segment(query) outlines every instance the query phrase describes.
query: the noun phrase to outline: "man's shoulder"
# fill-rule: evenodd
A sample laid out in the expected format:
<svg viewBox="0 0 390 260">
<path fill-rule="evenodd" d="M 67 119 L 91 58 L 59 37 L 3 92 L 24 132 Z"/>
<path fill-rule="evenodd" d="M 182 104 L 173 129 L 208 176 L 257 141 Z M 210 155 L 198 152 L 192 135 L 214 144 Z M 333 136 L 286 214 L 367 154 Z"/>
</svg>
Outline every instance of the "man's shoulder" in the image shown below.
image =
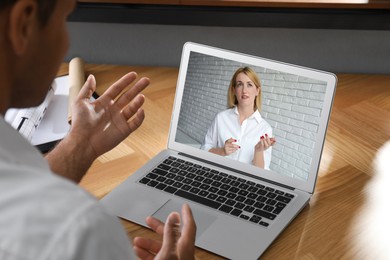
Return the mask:
<svg viewBox="0 0 390 260">
<path fill-rule="evenodd" d="M 81 239 L 91 241 L 98 239 L 103 234 L 108 235 L 109 231 L 101 231 L 102 227 L 108 226 L 112 229 L 121 230 L 120 225 L 115 217 L 107 213 L 100 205 L 96 199 L 74 183 L 51 173 L 45 174 L 38 174 L 31 172 L 31 177 L 24 178 L 27 174 L 8 176 L 7 175 L 0 177 L 1 181 L 8 185 L 10 189 L 0 189 L 0 206 L 4 214 L 0 214 L 0 254 L 5 245 L 13 245 L 7 251 L 17 256 L 23 256 L 24 252 L 30 252 L 26 259 L 33 259 L 46 251 L 51 255 L 56 250 L 75 246 L 70 252 L 63 252 L 70 255 L 79 251 L 75 244 Z M 16 172 L 7 172 L 12 175 Z M 1 223 L 8 223 L 7 226 Z"/>
</svg>

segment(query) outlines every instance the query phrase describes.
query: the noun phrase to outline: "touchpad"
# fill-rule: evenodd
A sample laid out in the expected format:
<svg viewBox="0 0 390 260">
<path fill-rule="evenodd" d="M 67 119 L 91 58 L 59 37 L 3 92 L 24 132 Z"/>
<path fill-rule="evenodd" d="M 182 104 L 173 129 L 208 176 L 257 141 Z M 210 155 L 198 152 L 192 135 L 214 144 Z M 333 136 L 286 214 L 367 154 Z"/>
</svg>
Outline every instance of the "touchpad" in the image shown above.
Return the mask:
<svg viewBox="0 0 390 260">
<path fill-rule="evenodd" d="M 210 212 L 204 209 L 195 205 L 190 206 L 196 223 L 197 229 L 196 234 L 196 238 L 199 238 L 204 231 L 218 218 Z M 170 213 L 176 211 L 181 215 L 181 210 L 183 202 L 172 200 L 167 201 L 162 207 L 153 214 L 153 218 L 154 217 L 165 223 L 167 218 Z"/>
</svg>

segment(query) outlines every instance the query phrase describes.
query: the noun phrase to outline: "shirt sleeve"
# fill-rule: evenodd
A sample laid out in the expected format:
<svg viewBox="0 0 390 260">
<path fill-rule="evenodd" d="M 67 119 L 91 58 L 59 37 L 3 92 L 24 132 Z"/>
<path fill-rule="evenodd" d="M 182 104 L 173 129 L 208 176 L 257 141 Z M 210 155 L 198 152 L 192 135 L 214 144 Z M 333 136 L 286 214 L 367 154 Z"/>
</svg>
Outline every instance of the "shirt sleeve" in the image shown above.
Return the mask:
<svg viewBox="0 0 390 260">
<path fill-rule="evenodd" d="M 215 117 L 206 134 L 203 142 L 201 148 L 203 150 L 209 151 L 211 148 L 215 148 L 217 147 L 218 135 L 218 128 L 217 117 Z"/>
<path fill-rule="evenodd" d="M 95 204 L 76 214 L 63 225 L 57 232 L 50 247 L 48 247 L 47 254 L 43 259 L 85 259 L 104 260 L 109 259 L 111 260 L 136 259 L 133 251 L 131 243 L 126 234 L 123 227 L 117 218 L 107 213 L 100 207 L 98 203 Z"/>
</svg>

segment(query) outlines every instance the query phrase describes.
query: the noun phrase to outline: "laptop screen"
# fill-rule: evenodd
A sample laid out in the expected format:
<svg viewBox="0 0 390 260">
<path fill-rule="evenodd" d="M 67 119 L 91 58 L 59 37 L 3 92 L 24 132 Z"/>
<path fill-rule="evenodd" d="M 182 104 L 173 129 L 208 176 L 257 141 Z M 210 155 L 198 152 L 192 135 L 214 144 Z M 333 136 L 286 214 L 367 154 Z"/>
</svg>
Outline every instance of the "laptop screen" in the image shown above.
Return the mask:
<svg viewBox="0 0 390 260">
<path fill-rule="evenodd" d="M 280 70 L 271 67 L 224 58 L 195 51 L 191 51 L 189 55 L 175 137 L 175 142 L 211 153 L 215 153 L 215 148 L 224 149 L 220 156 L 258 167 L 298 181 L 307 182 L 313 169 L 313 158 L 317 170 L 325 135 L 319 130 L 324 127 L 323 123 L 325 115 L 325 129 L 329 115 L 330 103 L 325 102 L 328 82 L 297 73 Z M 253 104 L 253 114 L 243 121 L 240 117 L 240 108 L 245 99 L 250 99 Z M 263 161 L 259 164 L 254 158 L 259 151 L 263 153 Z M 232 150 L 228 151 L 227 142 L 236 145 Z M 326 103 L 327 108 L 324 115 L 323 109 Z M 245 80 L 238 78 L 241 73 Z M 267 138 L 267 143 L 261 140 Z"/>
</svg>

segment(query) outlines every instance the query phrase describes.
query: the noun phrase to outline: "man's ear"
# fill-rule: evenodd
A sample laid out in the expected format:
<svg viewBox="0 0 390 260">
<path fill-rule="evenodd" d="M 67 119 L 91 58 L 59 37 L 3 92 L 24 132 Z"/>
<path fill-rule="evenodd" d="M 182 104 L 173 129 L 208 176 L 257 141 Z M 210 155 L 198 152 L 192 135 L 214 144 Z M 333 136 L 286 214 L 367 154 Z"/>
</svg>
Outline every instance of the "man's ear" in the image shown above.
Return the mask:
<svg viewBox="0 0 390 260">
<path fill-rule="evenodd" d="M 34 37 L 38 27 L 38 17 L 37 12 L 38 10 L 37 1 L 33 0 L 20 0 L 15 2 L 11 8 L 9 20 L 9 36 L 10 42 L 14 51 L 16 55 L 23 55 L 27 50 L 29 45 Z"/>
</svg>

